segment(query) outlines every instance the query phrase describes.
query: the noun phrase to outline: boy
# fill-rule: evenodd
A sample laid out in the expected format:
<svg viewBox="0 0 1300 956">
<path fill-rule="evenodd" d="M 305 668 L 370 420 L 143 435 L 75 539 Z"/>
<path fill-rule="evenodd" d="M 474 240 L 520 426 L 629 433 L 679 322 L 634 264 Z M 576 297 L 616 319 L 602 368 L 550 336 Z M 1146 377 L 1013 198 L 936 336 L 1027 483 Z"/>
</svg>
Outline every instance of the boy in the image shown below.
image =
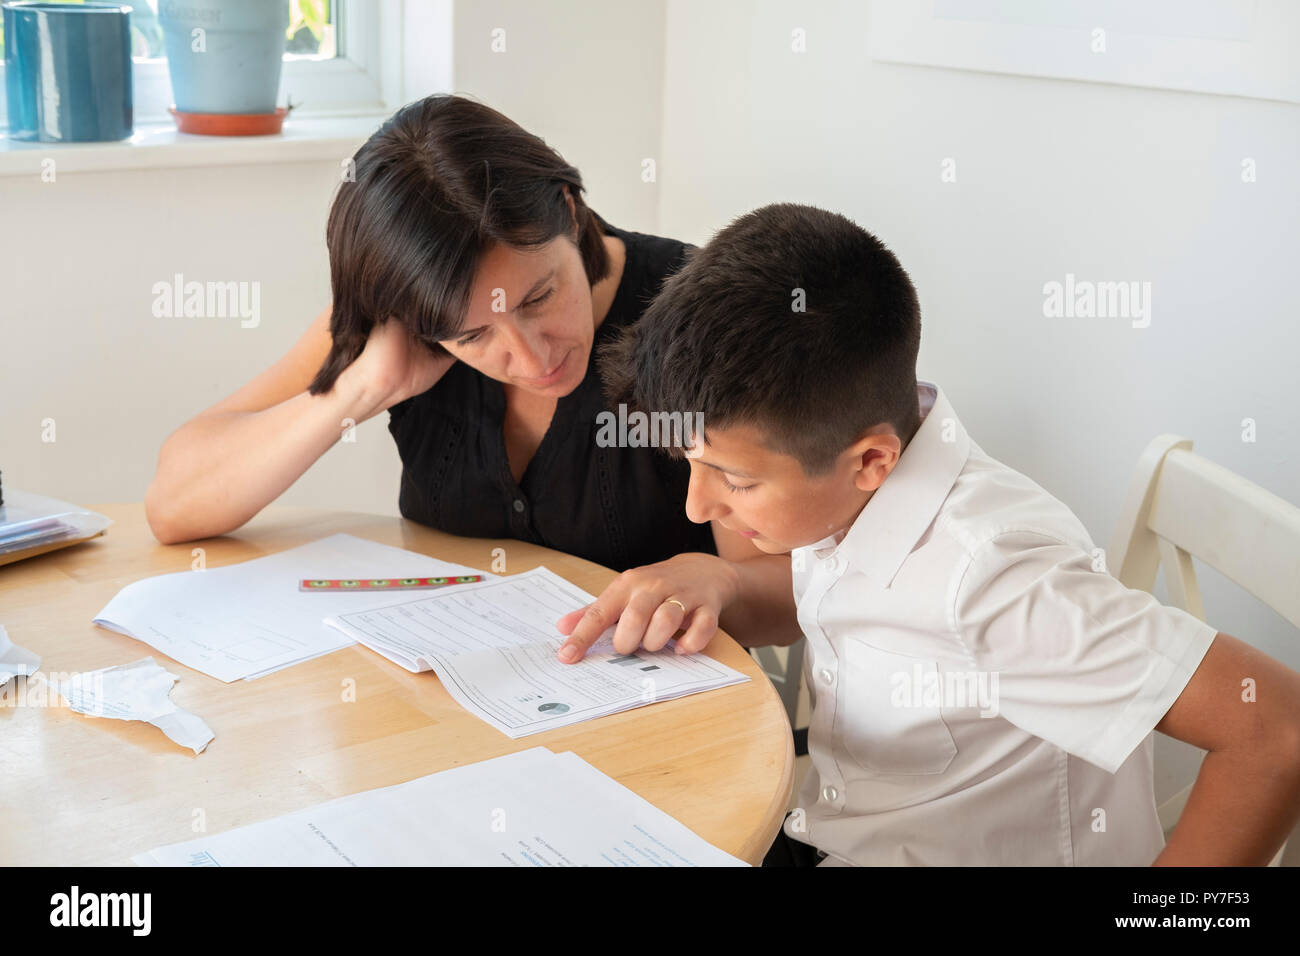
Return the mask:
<svg viewBox="0 0 1300 956">
<path fill-rule="evenodd" d="M 879 241 L 842 216 L 806 206 L 779 203 L 740 217 L 689 259 L 605 360 L 612 393 L 642 410 L 689 410 L 703 413 L 704 442 L 692 451 L 687 513 L 694 521 L 719 520 L 771 556 L 743 561 L 689 554 L 623 575 L 589 608 L 561 620 L 560 630 L 572 634 L 560 659 L 578 658 L 607 622 L 619 617 L 616 649 L 659 648 L 682 627 L 678 651 L 703 648 L 718 621 L 745 638 L 727 612 L 763 601 L 769 629 L 778 601 L 807 637 L 803 671 L 812 704 L 808 742 L 812 765 L 783 835 L 817 849 L 828 865 L 1029 865 L 1266 864 L 1300 818 L 1300 675 L 1235 639 L 1112 578 L 1078 518 L 1034 482 L 985 454 L 967 434 L 943 391 L 914 377 L 921 328 L 917 295 L 901 264 Z M 1167 847 L 1158 822 L 1152 788 L 1152 729 L 1208 749 L 1194 789 Z"/>
</svg>

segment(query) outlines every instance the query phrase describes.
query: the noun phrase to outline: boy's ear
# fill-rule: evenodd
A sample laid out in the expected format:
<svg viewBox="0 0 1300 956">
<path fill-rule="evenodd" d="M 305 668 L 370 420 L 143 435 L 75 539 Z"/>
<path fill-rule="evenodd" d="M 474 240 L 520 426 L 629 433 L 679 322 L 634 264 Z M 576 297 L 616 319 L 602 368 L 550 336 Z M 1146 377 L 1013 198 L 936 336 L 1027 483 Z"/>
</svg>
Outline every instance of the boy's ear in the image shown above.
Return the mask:
<svg viewBox="0 0 1300 956">
<path fill-rule="evenodd" d="M 871 428 L 848 449 L 854 470 L 853 475 L 855 486 L 861 491 L 872 492 L 876 491 L 896 465 L 901 454 L 901 441 L 890 424 L 880 424 Z"/>
</svg>

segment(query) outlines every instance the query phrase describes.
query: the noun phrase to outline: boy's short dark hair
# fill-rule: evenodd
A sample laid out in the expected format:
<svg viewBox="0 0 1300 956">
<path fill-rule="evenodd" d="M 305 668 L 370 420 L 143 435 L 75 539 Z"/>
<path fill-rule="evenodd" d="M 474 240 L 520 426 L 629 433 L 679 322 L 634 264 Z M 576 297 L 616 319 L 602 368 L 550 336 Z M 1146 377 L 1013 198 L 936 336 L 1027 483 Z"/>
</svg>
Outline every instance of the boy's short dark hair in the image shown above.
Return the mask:
<svg viewBox="0 0 1300 956">
<path fill-rule="evenodd" d="M 735 219 L 670 277 L 640 319 L 601 351 L 602 371 L 609 399 L 646 411 L 702 412 L 705 429 L 749 424 L 763 430 L 772 449 L 795 457 L 808 475 L 825 474 L 845 448 L 876 424 L 890 423 L 906 447 L 920 422 L 915 369 L 920 337 L 920 309 L 915 289 L 898 260 L 879 240 L 842 215 L 809 206 L 783 203 L 766 206 Z"/>
</svg>

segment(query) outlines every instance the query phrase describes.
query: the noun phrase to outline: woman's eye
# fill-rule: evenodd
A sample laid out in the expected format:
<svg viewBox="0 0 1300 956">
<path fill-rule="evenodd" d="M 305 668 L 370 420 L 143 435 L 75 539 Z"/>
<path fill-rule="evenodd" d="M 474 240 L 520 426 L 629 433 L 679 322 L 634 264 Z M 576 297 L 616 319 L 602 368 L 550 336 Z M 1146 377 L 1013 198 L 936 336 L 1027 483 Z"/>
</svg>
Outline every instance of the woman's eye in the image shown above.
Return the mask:
<svg viewBox="0 0 1300 956">
<path fill-rule="evenodd" d="M 481 336 L 481 332 L 477 332 L 456 341 L 458 346 L 467 346 L 477 341 Z"/>
<path fill-rule="evenodd" d="M 552 288 L 547 290 L 544 294 L 524 304 L 524 308 L 530 309 L 541 304 L 547 300 L 552 296 L 554 289 Z"/>
<path fill-rule="evenodd" d="M 723 476 L 722 480 L 728 491 L 738 493 L 747 491 L 751 489 L 754 485 L 744 486 L 738 486 L 734 485 Z"/>
</svg>

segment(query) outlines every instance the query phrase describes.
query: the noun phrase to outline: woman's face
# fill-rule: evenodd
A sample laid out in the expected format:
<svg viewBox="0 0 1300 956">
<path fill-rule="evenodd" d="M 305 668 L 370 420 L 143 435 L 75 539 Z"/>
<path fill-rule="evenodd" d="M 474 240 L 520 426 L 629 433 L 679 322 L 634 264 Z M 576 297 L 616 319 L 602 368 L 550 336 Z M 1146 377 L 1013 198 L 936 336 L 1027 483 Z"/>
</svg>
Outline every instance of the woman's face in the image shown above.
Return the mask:
<svg viewBox="0 0 1300 956">
<path fill-rule="evenodd" d="M 562 235 L 535 249 L 521 249 L 502 244 L 493 245 L 481 259 L 471 291 L 466 319 L 460 335 L 440 343 L 458 360 L 499 381 L 543 397 L 560 398 L 572 391 L 584 379 L 595 332 L 591 290 L 577 245 Z"/>
</svg>

